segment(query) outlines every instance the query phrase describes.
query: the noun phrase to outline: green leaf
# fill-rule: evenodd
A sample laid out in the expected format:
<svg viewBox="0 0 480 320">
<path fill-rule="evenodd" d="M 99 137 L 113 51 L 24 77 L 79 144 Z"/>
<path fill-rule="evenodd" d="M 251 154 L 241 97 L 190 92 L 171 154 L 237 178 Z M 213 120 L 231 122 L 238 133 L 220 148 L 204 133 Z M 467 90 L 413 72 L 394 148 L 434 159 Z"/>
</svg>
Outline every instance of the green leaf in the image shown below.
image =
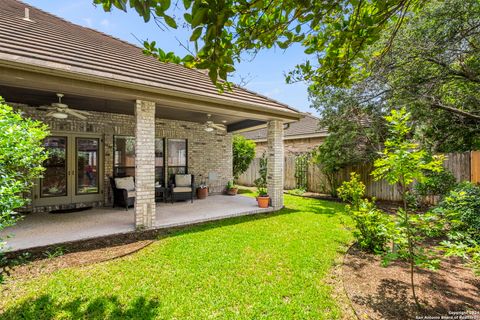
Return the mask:
<svg viewBox="0 0 480 320">
<path fill-rule="evenodd" d="M 192 0 L 183 0 L 183 3 L 184 7 L 186 10 L 189 9 L 192 3 Z"/>
<path fill-rule="evenodd" d="M 165 21 L 167 24 L 169 26 L 175 29 L 177 28 L 177 25 L 174 19 L 171 17 L 167 15 L 164 16 Z"/>
<path fill-rule="evenodd" d="M 206 15 L 208 11 L 208 9 L 203 7 L 199 7 L 195 12 L 196 13 L 191 12 L 193 13 L 193 17 L 191 25 L 192 27 L 196 27 L 202 23 L 203 23 L 204 18 Z"/>
<path fill-rule="evenodd" d="M 276 42 L 278 46 L 282 49 L 287 49 L 288 47 L 288 42 L 284 42 L 278 41 Z"/>
<path fill-rule="evenodd" d="M 171 0 L 161 0 L 160 3 L 160 5 L 163 11 L 165 11 L 169 9 L 171 5 Z"/>
<path fill-rule="evenodd" d="M 114 0 L 112 4 L 117 8 L 121 10 L 126 12 L 127 10 L 126 1 L 124 0 Z"/>
<path fill-rule="evenodd" d="M 191 55 L 187 55 L 183 57 L 182 60 L 184 62 L 193 62 L 195 59 L 195 57 Z"/>
<path fill-rule="evenodd" d="M 203 27 L 197 27 L 193 32 L 190 38 L 190 41 L 195 41 L 200 37 L 202 33 Z"/>
<path fill-rule="evenodd" d="M 185 21 L 190 24 L 192 23 L 192 18 L 191 14 L 187 13 L 185 13 L 184 16 Z"/>
</svg>

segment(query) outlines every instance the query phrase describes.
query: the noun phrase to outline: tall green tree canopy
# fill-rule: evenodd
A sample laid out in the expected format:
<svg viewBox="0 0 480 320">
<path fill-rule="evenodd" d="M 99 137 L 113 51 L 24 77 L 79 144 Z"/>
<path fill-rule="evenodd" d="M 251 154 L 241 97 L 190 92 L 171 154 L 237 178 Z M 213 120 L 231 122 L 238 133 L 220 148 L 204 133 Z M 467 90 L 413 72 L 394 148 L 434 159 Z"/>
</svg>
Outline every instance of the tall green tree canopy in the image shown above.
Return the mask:
<svg viewBox="0 0 480 320">
<path fill-rule="evenodd" d="M 246 52 L 254 53 L 262 49 L 276 47 L 284 49 L 295 43 L 300 44 L 311 57 L 308 61 L 299 61 L 297 68 L 288 75 L 287 81 L 305 80 L 310 81 L 313 86 L 338 85 L 349 85 L 356 79 L 363 76 L 365 70 L 364 66 L 371 61 L 371 56 L 365 56 L 366 48 L 379 40 L 382 33 L 389 33 L 392 38 L 408 14 L 420 8 L 425 1 L 415 0 L 381 0 L 375 1 L 353 0 L 333 0 L 329 1 L 307 0 L 185 0 L 172 6 L 171 0 L 92 0 L 108 11 L 117 8 L 124 11 L 135 10 L 147 21 L 154 19 L 166 27 L 177 28 L 179 24 L 189 26 L 192 34 L 188 40 L 194 44 L 195 50 L 184 57 L 178 57 L 172 52 L 166 53 L 154 43 L 145 43 L 145 52 L 152 55 L 165 62 L 181 63 L 189 67 L 209 70 L 209 75 L 213 82 L 222 87 L 218 79 L 227 80 L 227 74 L 235 70 L 234 64 L 241 60 L 241 54 Z M 384 49 L 380 49 L 375 55 L 380 55 Z"/>
<path fill-rule="evenodd" d="M 311 95 L 312 106 L 321 112 L 320 126 L 329 129 L 329 135 L 326 139 L 325 143 L 320 146 L 319 150 L 324 153 L 332 153 L 333 161 L 336 165 L 336 169 L 349 165 L 366 162 L 375 158 L 378 152 L 382 149 L 386 134 L 386 123 L 384 117 L 385 104 L 374 101 L 369 101 L 369 95 L 372 89 L 365 86 L 365 81 L 349 89 L 325 90 L 323 94 L 315 95 Z"/>
<path fill-rule="evenodd" d="M 348 120 L 349 111 L 343 107 L 347 104 L 353 105 L 367 113 L 372 109 L 387 115 L 390 110 L 405 107 L 411 113 L 417 139 L 426 147 L 435 152 L 450 152 L 471 150 L 480 148 L 480 2 L 476 0 L 439 0 L 427 2 L 421 11 L 409 16 L 397 33 L 394 41 L 390 42 L 390 33 L 383 34 L 380 40 L 368 48 L 373 54 L 385 46 L 389 46 L 388 52 L 368 66 L 368 76 L 352 84 L 350 88 L 335 86 L 324 87 L 320 90 L 311 90 L 314 106 L 320 110 L 323 116 L 330 116 L 331 108 Z M 336 123 L 342 118 L 338 117 L 330 122 Z"/>
</svg>

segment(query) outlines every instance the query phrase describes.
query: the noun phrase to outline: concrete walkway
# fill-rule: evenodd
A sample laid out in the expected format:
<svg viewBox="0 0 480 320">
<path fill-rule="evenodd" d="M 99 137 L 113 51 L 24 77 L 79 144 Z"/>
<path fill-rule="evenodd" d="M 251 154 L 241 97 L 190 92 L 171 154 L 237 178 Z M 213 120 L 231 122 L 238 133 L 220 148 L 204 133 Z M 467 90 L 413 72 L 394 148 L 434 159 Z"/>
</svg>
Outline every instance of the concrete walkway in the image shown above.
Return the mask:
<svg viewBox="0 0 480 320">
<path fill-rule="evenodd" d="M 104 236 L 130 232 L 134 231 L 134 208 L 127 210 L 116 208 L 97 208 L 91 210 L 62 214 L 37 213 L 28 215 L 14 226 L 0 232 L 0 237 L 4 238 L 8 235 L 13 236 L 7 239 L 7 248 L 11 250 L 25 249 L 77 240 L 89 239 Z M 239 195 L 233 196 L 215 195 L 203 200 L 193 200 L 195 202 L 157 203 L 155 228 L 159 229 L 221 219 L 236 216 L 272 211 L 272 208 L 264 209 L 258 208 L 255 199 Z"/>
</svg>

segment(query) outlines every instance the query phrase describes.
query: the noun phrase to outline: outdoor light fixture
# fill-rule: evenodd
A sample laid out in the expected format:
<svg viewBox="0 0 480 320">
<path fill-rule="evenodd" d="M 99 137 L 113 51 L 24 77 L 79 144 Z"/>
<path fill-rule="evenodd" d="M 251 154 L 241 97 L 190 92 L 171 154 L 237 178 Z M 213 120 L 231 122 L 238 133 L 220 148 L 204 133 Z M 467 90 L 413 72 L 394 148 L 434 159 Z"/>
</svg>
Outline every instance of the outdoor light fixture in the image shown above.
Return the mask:
<svg viewBox="0 0 480 320">
<path fill-rule="evenodd" d="M 50 115 L 53 116 L 54 118 L 61 119 L 65 119 L 69 116 L 65 113 L 61 112 L 54 112 Z"/>
<path fill-rule="evenodd" d="M 214 128 L 210 127 L 211 126 L 206 126 L 205 129 L 206 132 L 210 132 L 214 131 Z"/>
</svg>

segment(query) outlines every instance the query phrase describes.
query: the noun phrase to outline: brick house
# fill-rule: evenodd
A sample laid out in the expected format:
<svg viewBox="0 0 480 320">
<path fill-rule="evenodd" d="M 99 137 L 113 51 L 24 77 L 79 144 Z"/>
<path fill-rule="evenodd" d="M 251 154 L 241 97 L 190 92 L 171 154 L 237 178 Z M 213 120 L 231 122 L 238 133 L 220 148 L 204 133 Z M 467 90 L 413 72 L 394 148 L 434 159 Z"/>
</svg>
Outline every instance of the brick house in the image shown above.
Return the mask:
<svg viewBox="0 0 480 320">
<path fill-rule="evenodd" d="M 304 113 L 302 118 L 296 122 L 288 123 L 284 132 L 284 150 L 285 156 L 295 155 L 312 151 L 314 149 L 323 143 L 328 134 L 327 130 L 320 127 L 318 118 L 308 113 Z M 267 128 L 259 128 L 251 130 L 245 129 L 240 134 L 247 138 L 256 142 L 256 155 L 259 157 L 268 150 L 267 132 Z"/>
<path fill-rule="evenodd" d="M 171 174 L 188 173 L 195 175 L 195 182 L 208 184 L 212 193 L 220 193 L 232 176 L 232 134 L 250 127 L 265 125 L 265 139 L 268 152 L 268 189 L 273 209 L 283 207 L 283 130 L 285 124 L 299 119 L 301 115 L 295 109 L 236 86 L 233 91 L 220 94 L 204 73 L 177 65 L 161 63 L 155 59 L 144 55 L 141 48 L 91 29 L 79 26 L 15 0 L 1 0 L 0 8 L 0 95 L 10 104 L 32 118 L 42 120 L 50 126 L 51 134 L 44 142 L 50 154 L 44 177 L 37 182 L 32 194 L 31 211 L 42 211 L 57 208 L 69 208 L 89 205 L 95 207 L 110 206 L 112 201 L 109 178 L 124 175 L 134 175 L 136 193 L 134 210 L 136 227 L 151 227 L 156 210 L 155 185 L 166 184 Z M 58 102 L 56 93 L 65 94 L 61 101 L 73 110 L 86 111 L 83 118 L 61 112 L 48 111 L 43 106 Z M 208 121 L 216 123 L 213 127 Z"/>
</svg>

